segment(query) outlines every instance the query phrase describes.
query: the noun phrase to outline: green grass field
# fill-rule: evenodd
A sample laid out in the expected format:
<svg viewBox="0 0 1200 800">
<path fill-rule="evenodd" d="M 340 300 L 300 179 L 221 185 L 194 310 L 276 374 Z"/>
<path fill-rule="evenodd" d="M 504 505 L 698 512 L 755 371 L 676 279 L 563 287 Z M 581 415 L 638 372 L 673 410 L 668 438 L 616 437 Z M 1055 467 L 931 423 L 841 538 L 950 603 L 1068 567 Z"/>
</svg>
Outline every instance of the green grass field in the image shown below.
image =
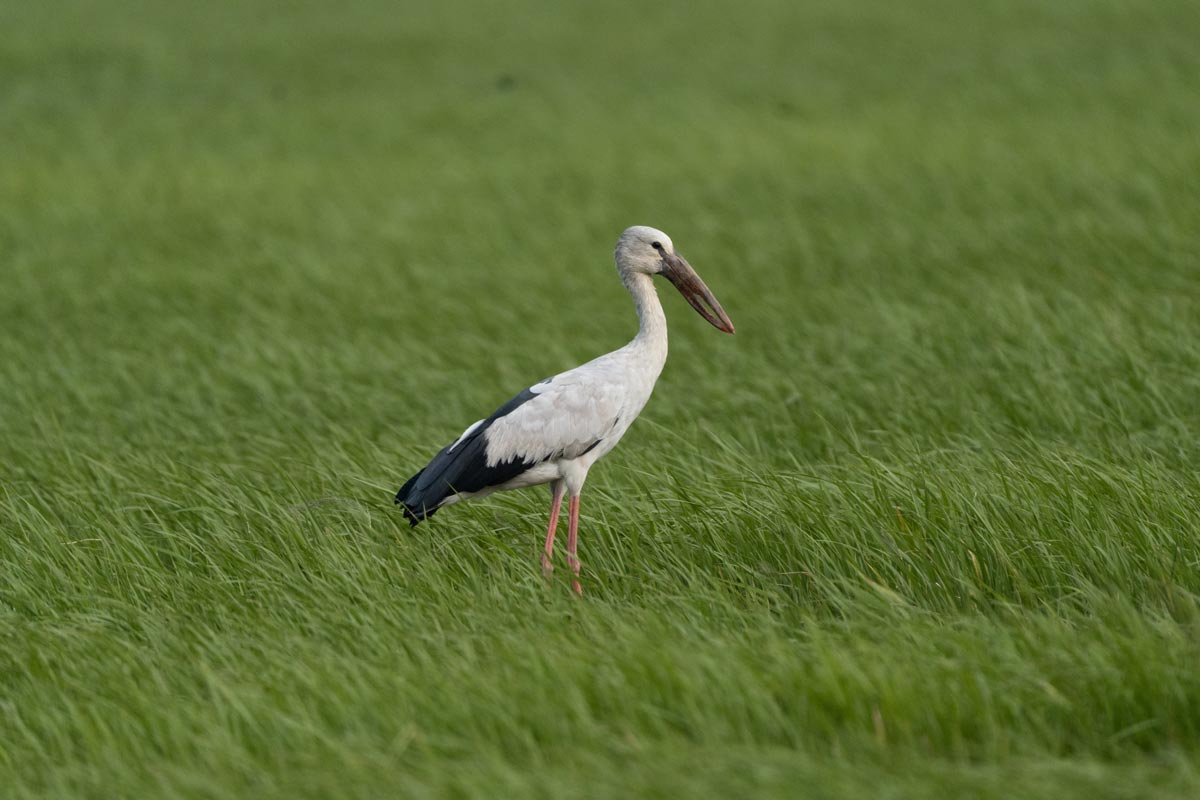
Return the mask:
<svg viewBox="0 0 1200 800">
<path fill-rule="evenodd" d="M 1197 798 L 1200 781 L 1200 7 L 1187 1 L 610 3 L 456 2 L 418 9 L 391 3 L 3 3 L 0 7 L 0 797 L 426 797 Z M 548 586 L 537 566 L 549 496 L 536 489 L 454 507 L 412 531 L 390 503 L 396 487 L 463 428 L 526 385 L 625 343 L 637 325 L 610 258 L 619 231 L 638 222 L 665 228 L 730 311 L 739 335 L 719 335 L 664 284 L 673 350 L 653 400 L 621 446 L 593 470 L 583 500 L 584 599 L 571 596 L 564 561 Z"/>
</svg>

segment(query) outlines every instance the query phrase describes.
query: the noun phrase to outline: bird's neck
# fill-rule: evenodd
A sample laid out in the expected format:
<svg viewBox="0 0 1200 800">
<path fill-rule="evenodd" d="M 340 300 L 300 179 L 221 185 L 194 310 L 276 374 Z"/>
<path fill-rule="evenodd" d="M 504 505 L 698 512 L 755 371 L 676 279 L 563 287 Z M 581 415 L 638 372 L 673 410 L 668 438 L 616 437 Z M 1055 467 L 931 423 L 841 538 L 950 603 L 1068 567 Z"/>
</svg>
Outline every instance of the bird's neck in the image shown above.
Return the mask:
<svg viewBox="0 0 1200 800">
<path fill-rule="evenodd" d="M 665 315 L 651 277 L 643 273 L 630 273 L 623 276 L 623 281 L 634 301 L 639 321 L 639 332 L 630 345 L 650 350 L 661 355 L 661 359 L 665 361 L 667 349 L 667 329 Z"/>
</svg>

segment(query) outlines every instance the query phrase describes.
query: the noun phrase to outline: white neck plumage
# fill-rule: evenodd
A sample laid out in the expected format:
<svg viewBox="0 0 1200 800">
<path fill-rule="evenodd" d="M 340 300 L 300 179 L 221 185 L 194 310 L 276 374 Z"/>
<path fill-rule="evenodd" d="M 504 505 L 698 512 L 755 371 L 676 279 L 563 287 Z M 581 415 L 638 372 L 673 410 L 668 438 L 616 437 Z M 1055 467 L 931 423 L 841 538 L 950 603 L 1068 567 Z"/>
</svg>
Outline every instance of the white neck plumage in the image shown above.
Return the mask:
<svg viewBox="0 0 1200 800">
<path fill-rule="evenodd" d="M 661 357 L 665 359 L 667 348 L 667 328 L 665 315 L 651 276 L 645 273 L 632 271 L 622 275 L 623 282 L 633 298 L 639 320 L 639 332 L 630 344 L 661 353 Z"/>
</svg>

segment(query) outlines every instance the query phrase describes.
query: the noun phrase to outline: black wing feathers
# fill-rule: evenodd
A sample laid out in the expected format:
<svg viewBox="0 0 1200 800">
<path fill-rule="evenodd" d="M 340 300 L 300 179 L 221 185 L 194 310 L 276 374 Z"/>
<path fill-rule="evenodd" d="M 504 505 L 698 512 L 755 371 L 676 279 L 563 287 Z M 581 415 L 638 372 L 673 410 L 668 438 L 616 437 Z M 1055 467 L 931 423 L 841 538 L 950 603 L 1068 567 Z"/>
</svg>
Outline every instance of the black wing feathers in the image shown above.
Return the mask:
<svg viewBox="0 0 1200 800">
<path fill-rule="evenodd" d="M 488 466 L 486 454 L 487 442 L 485 434 L 493 423 L 537 395 L 526 389 L 509 400 L 455 445 L 444 448 L 432 459 L 426 467 L 411 477 L 397 493 L 394 503 L 403 505 L 405 516 L 412 526 L 433 515 L 445 499 L 459 492 L 474 492 L 504 483 L 518 476 L 536 463 L 517 459 Z"/>
</svg>

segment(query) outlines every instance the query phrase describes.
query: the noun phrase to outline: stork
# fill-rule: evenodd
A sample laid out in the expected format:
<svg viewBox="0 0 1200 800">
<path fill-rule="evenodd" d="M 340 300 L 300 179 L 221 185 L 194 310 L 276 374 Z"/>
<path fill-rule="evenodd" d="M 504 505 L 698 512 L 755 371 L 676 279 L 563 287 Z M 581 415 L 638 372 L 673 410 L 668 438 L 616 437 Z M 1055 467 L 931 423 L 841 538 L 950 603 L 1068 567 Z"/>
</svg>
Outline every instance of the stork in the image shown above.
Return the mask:
<svg viewBox="0 0 1200 800">
<path fill-rule="evenodd" d="M 733 335 L 734 325 L 709 289 L 663 231 L 645 225 L 627 228 L 618 239 L 614 255 L 619 276 L 633 299 L 639 320 L 638 333 L 626 346 L 525 388 L 485 419 L 475 422 L 403 485 L 394 498 L 413 527 L 444 506 L 494 492 L 550 484 L 551 508 L 541 564 L 544 575 L 552 573 L 553 548 L 563 496 L 569 496 L 567 558 L 573 573 L 572 590 L 582 595 L 577 547 L 580 495 L 590 468 L 616 445 L 645 406 L 668 356 L 666 319 L 652 280 L 658 274 L 670 281 L 702 317 L 719 330 Z"/>
</svg>

